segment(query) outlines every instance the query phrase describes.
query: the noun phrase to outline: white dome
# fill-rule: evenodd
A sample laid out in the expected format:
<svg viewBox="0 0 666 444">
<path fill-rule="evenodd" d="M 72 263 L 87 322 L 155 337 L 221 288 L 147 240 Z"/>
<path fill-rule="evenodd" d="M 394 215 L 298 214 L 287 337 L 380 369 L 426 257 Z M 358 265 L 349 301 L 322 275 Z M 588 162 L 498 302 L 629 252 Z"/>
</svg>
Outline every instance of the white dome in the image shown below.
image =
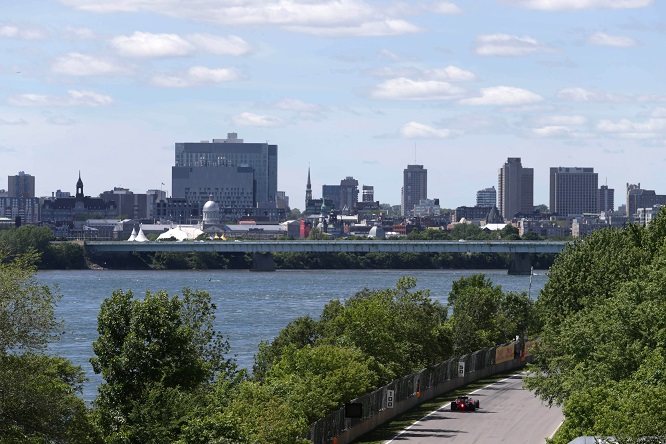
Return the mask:
<svg viewBox="0 0 666 444">
<path fill-rule="evenodd" d="M 219 211 L 219 205 L 215 202 L 211 200 L 209 201 L 207 201 L 203 207 L 203 211 Z"/>
</svg>

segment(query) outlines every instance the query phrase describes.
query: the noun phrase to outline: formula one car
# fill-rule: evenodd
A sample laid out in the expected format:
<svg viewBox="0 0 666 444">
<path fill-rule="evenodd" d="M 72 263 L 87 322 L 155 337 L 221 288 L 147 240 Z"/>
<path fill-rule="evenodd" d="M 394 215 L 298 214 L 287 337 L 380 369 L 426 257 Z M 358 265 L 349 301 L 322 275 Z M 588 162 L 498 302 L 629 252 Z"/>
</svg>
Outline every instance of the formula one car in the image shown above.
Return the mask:
<svg viewBox="0 0 666 444">
<path fill-rule="evenodd" d="M 451 410 L 454 411 L 458 410 L 465 411 L 474 411 L 479 408 L 479 400 L 476 400 L 467 396 L 458 396 L 455 400 L 451 402 Z"/>
</svg>

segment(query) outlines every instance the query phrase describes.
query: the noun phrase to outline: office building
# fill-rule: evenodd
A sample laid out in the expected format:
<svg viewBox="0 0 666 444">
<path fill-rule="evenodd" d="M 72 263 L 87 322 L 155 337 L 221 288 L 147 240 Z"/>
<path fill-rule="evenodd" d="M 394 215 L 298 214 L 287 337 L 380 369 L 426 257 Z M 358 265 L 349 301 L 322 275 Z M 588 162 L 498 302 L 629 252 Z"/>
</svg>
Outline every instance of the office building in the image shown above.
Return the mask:
<svg viewBox="0 0 666 444">
<path fill-rule="evenodd" d="M 405 217 L 411 216 L 413 215 L 414 207 L 422 200 L 427 198 L 427 169 L 424 169 L 423 165 L 408 165 L 406 169 L 403 170 L 403 184 L 401 196 L 401 215 Z"/>
<path fill-rule="evenodd" d="M 210 199 L 218 202 L 224 214 L 224 207 L 232 202 L 237 207 L 245 205 L 250 207 L 270 206 L 275 207 L 277 194 L 278 146 L 266 143 L 246 143 L 234 133 L 229 133 L 227 139 L 213 139 L 212 142 L 204 141 L 196 143 L 175 143 L 175 164 L 172 170 L 172 198 L 184 198 L 192 203 L 196 202 L 202 207 Z"/>
<path fill-rule="evenodd" d="M 489 207 L 496 206 L 497 202 L 497 194 L 496 190 L 494 186 L 477 191 L 476 198 L 476 206 Z"/>
<path fill-rule="evenodd" d="M 607 213 L 615 211 L 614 202 L 614 189 L 610 189 L 607 185 L 602 185 L 599 189 L 598 201 L 599 205 L 599 211 Z"/>
<path fill-rule="evenodd" d="M 374 202 L 374 186 L 364 185 L 362 187 L 362 202 Z"/>
<path fill-rule="evenodd" d="M 15 176 L 8 176 L 8 197 L 21 198 L 35 198 L 35 177 L 22 171 L 21 171 Z"/>
<path fill-rule="evenodd" d="M 650 209 L 657 205 L 666 205 L 666 195 L 657 195 L 654 190 L 641 189 L 640 183 L 636 184 L 627 184 L 626 193 L 626 204 L 627 216 L 631 222 L 639 222 L 638 210 L 646 208 Z"/>
<path fill-rule="evenodd" d="M 561 216 L 589 214 L 599 212 L 599 201 L 598 174 L 594 172 L 594 168 L 562 167 L 552 167 L 550 170 L 550 211 Z"/>
<path fill-rule="evenodd" d="M 506 163 L 499 169 L 498 176 L 497 205 L 500 214 L 504 220 L 512 220 L 517 213 L 530 214 L 534 211 L 533 198 L 533 193 L 534 173 L 532 168 L 524 168 L 521 162 L 521 158 L 508 158 Z"/>
<path fill-rule="evenodd" d="M 150 190 L 145 194 L 138 194 L 134 193 L 128 189 L 115 186 L 113 190 L 102 192 L 99 197 L 107 203 L 115 202 L 118 212 L 119 219 L 132 219 L 136 220 L 147 221 L 156 219 L 156 202 L 166 199 L 166 192 L 159 190 Z"/>
</svg>

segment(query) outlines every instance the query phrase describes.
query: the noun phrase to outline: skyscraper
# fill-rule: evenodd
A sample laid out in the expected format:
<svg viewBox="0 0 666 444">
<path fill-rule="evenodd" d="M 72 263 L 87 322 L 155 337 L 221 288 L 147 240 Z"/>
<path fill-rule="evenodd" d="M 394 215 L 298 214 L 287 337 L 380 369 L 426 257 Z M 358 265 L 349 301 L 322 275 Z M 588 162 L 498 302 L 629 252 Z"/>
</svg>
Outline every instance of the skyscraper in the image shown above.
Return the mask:
<svg viewBox="0 0 666 444">
<path fill-rule="evenodd" d="M 601 212 L 610 212 L 614 211 L 614 189 L 610 189 L 607 185 L 602 185 L 599 189 L 599 198 L 598 196 L 599 210 Z"/>
<path fill-rule="evenodd" d="M 510 220 L 518 213 L 531 213 L 534 211 L 533 198 L 533 191 L 534 173 L 532 168 L 523 168 L 521 162 L 521 158 L 508 158 L 506 163 L 499 169 L 498 176 L 497 205 L 500 214 L 504 220 Z"/>
<path fill-rule="evenodd" d="M 19 198 L 31 198 L 35 197 L 35 177 L 22 171 L 21 171 L 15 176 L 8 176 L 8 197 Z"/>
<path fill-rule="evenodd" d="M 362 202 L 374 202 L 374 186 L 368 185 L 363 185 L 362 188 Z"/>
<path fill-rule="evenodd" d="M 497 193 L 495 187 L 487 188 L 477 191 L 476 198 L 476 206 L 488 207 L 492 207 L 496 206 L 497 202 Z"/>
<path fill-rule="evenodd" d="M 222 208 L 229 205 L 239 207 L 247 205 L 251 207 L 262 206 L 275 206 L 277 193 L 277 163 L 278 147 L 267 143 L 244 143 L 243 139 L 238 139 L 237 133 L 229 133 L 227 139 L 213 139 L 211 143 L 204 141 L 197 143 L 175 143 L 175 165 L 172 169 L 172 197 L 177 198 L 186 198 L 189 203 L 198 202 L 201 206 L 210 199 L 219 203 Z"/>
<path fill-rule="evenodd" d="M 550 167 L 550 211 L 562 216 L 566 216 L 574 214 L 595 213 L 599 212 L 599 203 L 598 174 L 594 172 L 594 168 L 562 167 Z"/>
<path fill-rule="evenodd" d="M 401 212 L 402 216 L 409 216 L 413 214 L 414 206 L 418 204 L 423 199 L 427 199 L 427 169 L 423 169 L 423 165 L 408 165 L 406 169 L 403 170 L 403 183 L 401 199 Z"/>
</svg>

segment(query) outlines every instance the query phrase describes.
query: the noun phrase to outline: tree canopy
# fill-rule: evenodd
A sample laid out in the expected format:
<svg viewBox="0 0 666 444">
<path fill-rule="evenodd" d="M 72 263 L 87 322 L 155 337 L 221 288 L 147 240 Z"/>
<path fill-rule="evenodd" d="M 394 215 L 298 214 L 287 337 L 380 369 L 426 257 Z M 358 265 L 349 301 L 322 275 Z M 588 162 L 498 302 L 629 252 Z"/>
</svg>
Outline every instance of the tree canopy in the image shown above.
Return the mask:
<svg viewBox="0 0 666 444">
<path fill-rule="evenodd" d="M 662 209 L 657 218 L 646 226 L 631 225 L 621 230 L 607 229 L 594 232 L 583 240 L 578 240 L 557 258 L 550 272 L 550 277 L 536 304 L 544 322 L 542 338 L 535 350 L 536 363 L 529 368 L 532 377 L 526 379 L 526 385 L 546 402 L 563 406 L 565 421 L 554 442 L 565 443 L 579 435 L 614 436 L 621 440 L 660 435 L 666 430 L 666 418 L 661 409 L 653 407 L 663 402 L 666 391 L 665 365 L 666 353 L 666 210 Z"/>
<path fill-rule="evenodd" d="M 55 318 L 55 305 L 60 296 L 48 287 L 39 285 L 35 279 L 37 257 L 30 253 L 14 255 L 8 261 L 6 254 L 0 251 L 0 436 L 4 442 L 39 443 L 47 442 L 94 443 L 99 441 L 99 437 L 90 419 L 85 403 L 76 395 L 81 393 L 84 376 L 81 368 L 64 359 L 43 354 L 48 344 L 59 337 L 61 325 Z"/>
</svg>

